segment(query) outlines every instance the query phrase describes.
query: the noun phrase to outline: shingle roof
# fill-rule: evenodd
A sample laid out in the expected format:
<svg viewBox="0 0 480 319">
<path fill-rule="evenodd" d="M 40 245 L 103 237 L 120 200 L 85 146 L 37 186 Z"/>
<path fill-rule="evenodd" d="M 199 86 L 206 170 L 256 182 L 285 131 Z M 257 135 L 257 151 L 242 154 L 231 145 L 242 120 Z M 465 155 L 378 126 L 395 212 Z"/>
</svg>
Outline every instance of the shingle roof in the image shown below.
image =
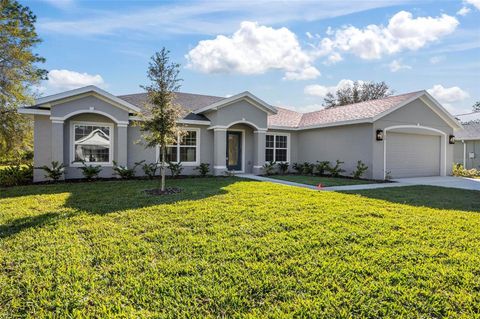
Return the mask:
<svg viewBox="0 0 480 319">
<path fill-rule="evenodd" d="M 214 103 L 219 101 L 225 99 L 224 97 L 212 96 L 196 94 L 177 92 L 175 95 L 174 102 L 180 105 L 185 110 L 187 114 L 182 118 L 188 120 L 198 120 L 209 121 L 203 114 L 195 114 L 191 112 Z M 143 109 L 146 103 L 148 98 L 147 93 L 138 93 L 136 94 L 122 95 L 117 97 L 130 103 L 142 109 Z"/>
<path fill-rule="evenodd" d="M 475 139 L 479 139 L 480 141 L 480 123 L 470 123 L 466 124 L 463 124 L 463 129 L 455 132 L 455 137 L 457 140 L 468 139 L 468 140 Z"/>
<path fill-rule="evenodd" d="M 281 108 L 278 108 L 279 111 L 277 115 L 269 116 L 268 126 L 283 126 L 303 128 L 317 125 L 332 124 L 348 121 L 366 119 L 372 118 L 409 100 L 422 95 L 425 91 L 419 91 L 385 98 L 336 107 L 321 110 L 307 113 L 301 113 Z"/>
<path fill-rule="evenodd" d="M 224 97 L 213 96 L 196 94 L 177 92 L 175 95 L 174 102 L 180 105 L 185 109 L 190 111 L 194 111 L 201 108 L 209 105 L 219 101 L 225 99 Z M 130 103 L 138 107 L 143 108 L 147 100 L 147 93 L 136 93 L 138 94 L 121 95 L 117 97 Z"/>
<path fill-rule="evenodd" d="M 480 111 L 476 112 L 472 112 L 468 113 L 454 115 L 461 123 L 467 123 L 473 121 L 480 121 Z"/>
</svg>

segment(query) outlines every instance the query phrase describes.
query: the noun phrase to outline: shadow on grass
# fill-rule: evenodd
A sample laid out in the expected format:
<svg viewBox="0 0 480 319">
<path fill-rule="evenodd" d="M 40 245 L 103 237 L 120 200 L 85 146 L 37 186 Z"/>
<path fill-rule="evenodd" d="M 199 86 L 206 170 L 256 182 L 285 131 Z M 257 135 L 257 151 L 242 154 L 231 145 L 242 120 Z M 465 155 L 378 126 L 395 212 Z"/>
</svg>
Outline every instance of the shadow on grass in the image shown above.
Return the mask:
<svg viewBox="0 0 480 319">
<path fill-rule="evenodd" d="M 247 182 L 248 180 L 233 178 L 194 178 L 174 180 L 168 180 L 167 186 L 178 187 L 183 191 L 176 194 L 161 196 L 147 195 L 144 190 L 156 188 L 158 183 L 154 180 L 143 180 L 73 183 L 25 186 L 3 189 L 0 195 L 0 200 L 36 195 L 50 195 L 68 193 L 69 197 L 62 206 L 68 208 L 74 208 L 74 212 L 70 214 L 60 214 L 56 212 L 51 212 L 33 216 L 19 218 L 9 221 L 5 224 L 0 225 L 0 238 L 8 237 L 27 229 L 56 223 L 61 218 L 68 218 L 79 213 L 98 214 L 102 215 L 115 212 L 164 204 L 169 204 L 202 199 L 226 193 L 224 187 L 240 181 Z"/>
<path fill-rule="evenodd" d="M 351 194 L 357 194 L 365 197 L 414 206 L 428 207 L 438 209 L 446 209 L 467 211 L 480 212 L 480 193 L 479 191 L 429 186 L 409 186 L 407 187 L 397 187 L 378 189 L 365 190 L 347 191 L 343 191 L 340 193 Z"/>
</svg>

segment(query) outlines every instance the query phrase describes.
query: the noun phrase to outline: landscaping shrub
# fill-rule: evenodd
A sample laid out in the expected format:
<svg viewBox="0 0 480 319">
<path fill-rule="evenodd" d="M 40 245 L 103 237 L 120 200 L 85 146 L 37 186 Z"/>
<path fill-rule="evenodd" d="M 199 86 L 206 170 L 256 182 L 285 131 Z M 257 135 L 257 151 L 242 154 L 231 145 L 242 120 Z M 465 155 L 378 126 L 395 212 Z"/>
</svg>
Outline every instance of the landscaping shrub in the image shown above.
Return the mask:
<svg viewBox="0 0 480 319">
<path fill-rule="evenodd" d="M 176 163 L 170 162 L 168 164 L 168 170 L 169 168 L 171 172 L 171 176 L 174 178 L 177 178 L 181 173 L 183 171 L 183 167 L 181 163 L 181 162 Z"/>
<path fill-rule="evenodd" d="M 328 168 L 330 164 L 330 162 L 328 161 L 317 161 L 317 163 L 315 166 L 315 173 L 320 176 L 325 175 L 325 172 Z"/>
<path fill-rule="evenodd" d="M 287 162 L 281 162 L 277 164 L 281 174 L 283 175 L 287 173 L 289 168 L 289 163 Z"/>
<path fill-rule="evenodd" d="M 361 178 L 362 175 L 368 170 L 368 166 L 366 166 L 360 159 L 357 163 L 357 165 L 355 170 L 353 173 L 353 177 L 357 179 Z"/>
<path fill-rule="evenodd" d="M 315 165 L 311 163 L 305 162 L 302 165 L 302 174 L 307 175 L 313 175 L 315 167 Z"/>
<path fill-rule="evenodd" d="M 146 163 L 142 165 L 142 169 L 145 175 L 148 176 L 149 179 L 153 179 L 155 177 L 157 169 L 158 169 L 158 163 Z"/>
<path fill-rule="evenodd" d="M 113 161 L 113 165 L 114 175 L 118 175 L 120 178 L 125 179 L 129 179 L 134 177 L 135 175 L 135 171 L 137 167 L 145 162 L 144 159 L 143 161 L 134 163 L 134 166 L 131 168 L 126 167 L 128 166 L 124 166 L 118 165 L 116 161 Z"/>
<path fill-rule="evenodd" d="M 98 178 L 98 176 L 102 170 L 102 167 L 99 165 L 95 165 L 89 164 L 87 165 L 85 161 L 83 161 L 81 162 L 83 166 L 78 168 L 79 169 L 81 170 L 84 177 L 88 180 L 92 180 Z"/>
<path fill-rule="evenodd" d="M 336 160 L 336 162 L 335 166 L 331 166 L 329 165 L 328 169 L 327 169 L 332 177 L 339 177 L 342 172 L 345 172 L 345 170 L 341 168 L 341 165 L 345 163 L 344 162 L 339 160 Z"/>
<path fill-rule="evenodd" d="M 198 170 L 200 175 L 203 177 L 206 177 L 210 170 L 209 168 L 210 164 L 206 163 L 199 163 L 201 164 L 194 169 L 197 170 Z"/>
<path fill-rule="evenodd" d="M 266 176 L 267 175 L 272 175 L 274 172 L 275 167 L 276 163 L 277 162 L 272 161 L 265 163 L 263 166 L 263 170 Z"/>
<path fill-rule="evenodd" d="M 61 178 L 65 171 L 65 166 L 62 162 L 61 164 L 57 161 L 52 161 L 51 163 L 51 167 L 45 165 L 39 168 L 46 172 L 45 177 L 50 179 L 54 181 L 58 181 Z"/>
<path fill-rule="evenodd" d="M 5 167 L 0 170 L 0 186 L 14 186 L 27 184 L 32 182 L 33 178 L 33 165 L 13 165 Z"/>
<path fill-rule="evenodd" d="M 297 174 L 301 174 L 303 170 L 303 164 L 299 163 L 294 163 L 292 166 L 292 167 L 296 172 Z"/>
<path fill-rule="evenodd" d="M 455 163 L 453 166 L 452 172 L 453 176 L 463 177 L 467 177 L 471 178 L 480 176 L 480 171 L 474 168 L 470 169 L 465 169 L 463 165 L 458 163 Z"/>
</svg>

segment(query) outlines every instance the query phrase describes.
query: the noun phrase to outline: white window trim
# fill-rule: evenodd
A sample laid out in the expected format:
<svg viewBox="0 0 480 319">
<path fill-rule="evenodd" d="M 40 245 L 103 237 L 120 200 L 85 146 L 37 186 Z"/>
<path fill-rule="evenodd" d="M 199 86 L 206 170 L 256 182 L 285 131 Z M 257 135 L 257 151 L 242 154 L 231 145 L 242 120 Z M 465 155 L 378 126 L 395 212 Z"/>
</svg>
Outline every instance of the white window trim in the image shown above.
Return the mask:
<svg viewBox="0 0 480 319">
<path fill-rule="evenodd" d="M 200 140 L 201 142 L 200 135 L 200 128 L 182 128 L 181 131 L 196 131 L 196 137 L 197 135 L 195 149 L 196 147 L 196 161 L 194 162 L 181 162 L 182 166 L 186 167 L 190 167 L 197 166 L 200 164 Z M 180 144 L 176 144 L 178 145 L 167 145 L 167 147 L 177 147 L 177 159 L 179 158 L 180 152 Z M 159 159 L 160 149 L 158 145 L 156 148 L 155 157 L 155 158 L 156 163 Z M 184 145 L 184 147 L 193 147 L 195 146 L 189 145 Z M 171 162 L 174 163 L 178 163 L 178 161 L 174 161 L 176 162 Z M 179 135 L 177 138 L 179 139 Z"/>
<path fill-rule="evenodd" d="M 99 165 L 103 167 L 113 166 L 114 144 L 114 127 L 113 123 L 97 122 L 75 121 L 70 121 L 70 157 L 69 166 L 74 167 L 81 167 L 84 165 L 79 162 L 75 162 L 75 125 L 98 126 L 110 127 L 110 141 L 109 158 L 109 162 L 90 162 L 86 164 L 90 164 L 95 165 Z"/>
<path fill-rule="evenodd" d="M 265 137 L 265 141 L 266 143 L 266 135 L 270 135 L 274 136 L 274 144 L 273 148 L 271 147 L 267 147 L 265 143 L 265 149 L 264 152 L 266 152 L 266 149 L 273 149 L 273 153 L 274 161 L 278 163 L 290 163 L 290 133 L 284 133 L 270 132 L 266 132 Z M 276 161 L 276 148 L 277 150 L 276 143 L 276 136 L 285 136 L 287 139 L 287 149 L 286 147 L 287 153 L 287 160 L 285 161 Z M 269 163 L 267 162 L 265 158 L 265 163 Z M 278 148 L 281 149 L 285 149 L 283 148 Z"/>
</svg>

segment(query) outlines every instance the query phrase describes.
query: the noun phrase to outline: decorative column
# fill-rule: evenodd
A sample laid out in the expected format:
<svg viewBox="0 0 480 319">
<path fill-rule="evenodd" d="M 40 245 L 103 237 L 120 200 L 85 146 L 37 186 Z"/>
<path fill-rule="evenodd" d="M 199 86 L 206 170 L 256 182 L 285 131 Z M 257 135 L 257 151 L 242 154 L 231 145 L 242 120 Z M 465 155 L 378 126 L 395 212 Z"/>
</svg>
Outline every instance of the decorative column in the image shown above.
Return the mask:
<svg viewBox="0 0 480 319">
<path fill-rule="evenodd" d="M 265 156 L 266 134 L 266 130 L 259 130 L 252 132 L 254 133 L 253 160 L 253 174 L 258 175 L 263 173 L 263 172 L 262 168 L 265 162 Z"/>
<path fill-rule="evenodd" d="M 227 171 L 226 162 L 226 128 L 215 128 L 214 131 L 214 154 L 213 162 L 214 160 L 214 165 L 213 169 L 214 175 L 223 175 Z"/>
<path fill-rule="evenodd" d="M 121 166 L 127 166 L 128 164 L 128 159 L 127 155 L 128 147 L 128 134 L 127 136 L 128 128 L 128 124 L 121 123 L 117 123 L 117 137 L 116 141 L 117 149 L 117 157 L 116 162 Z"/>
<path fill-rule="evenodd" d="M 56 161 L 60 164 L 64 163 L 65 164 L 65 165 L 69 166 L 70 163 L 65 163 L 64 162 L 64 120 L 52 120 L 52 124 L 51 127 L 52 131 L 51 140 L 51 161 Z M 51 166 L 51 163 L 46 163 L 47 166 Z M 64 180 L 64 175 L 60 178 Z"/>
</svg>

